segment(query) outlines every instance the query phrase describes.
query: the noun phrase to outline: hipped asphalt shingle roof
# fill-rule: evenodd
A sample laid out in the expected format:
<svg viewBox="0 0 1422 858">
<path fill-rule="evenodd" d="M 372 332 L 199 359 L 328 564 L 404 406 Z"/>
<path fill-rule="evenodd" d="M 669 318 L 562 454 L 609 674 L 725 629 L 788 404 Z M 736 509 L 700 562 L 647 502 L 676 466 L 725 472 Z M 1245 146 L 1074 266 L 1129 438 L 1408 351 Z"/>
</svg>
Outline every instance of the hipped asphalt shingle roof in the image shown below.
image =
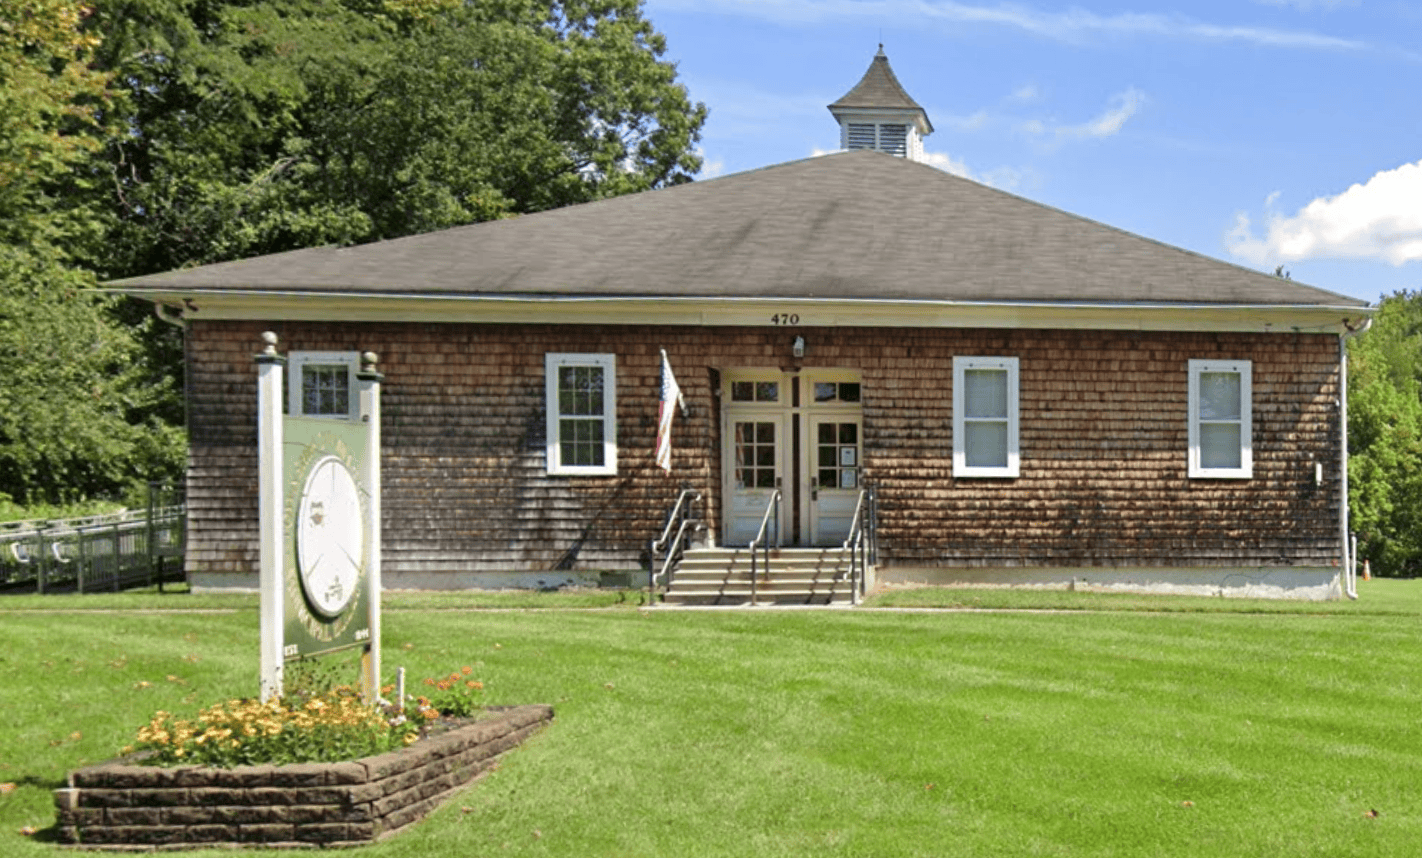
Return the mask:
<svg viewBox="0 0 1422 858">
<path fill-rule="evenodd" d="M 111 288 L 140 295 L 171 291 L 220 292 L 231 290 L 333 294 L 601 297 L 766 298 L 1023 302 L 1369 306 L 1363 302 L 1198 255 L 1066 213 L 903 158 L 862 150 L 797 161 L 748 172 L 534 214 L 352 247 L 307 249 L 113 282 Z"/>
</svg>

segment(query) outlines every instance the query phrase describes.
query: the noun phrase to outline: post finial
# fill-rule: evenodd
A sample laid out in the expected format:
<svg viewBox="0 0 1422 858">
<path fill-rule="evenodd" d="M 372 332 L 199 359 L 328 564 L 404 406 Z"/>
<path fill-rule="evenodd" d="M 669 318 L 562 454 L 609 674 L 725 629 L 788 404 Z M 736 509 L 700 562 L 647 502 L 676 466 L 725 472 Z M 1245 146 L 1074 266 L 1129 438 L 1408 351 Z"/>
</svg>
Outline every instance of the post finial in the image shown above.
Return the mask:
<svg viewBox="0 0 1422 858">
<path fill-rule="evenodd" d="M 276 333 L 272 331 L 264 331 L 261 336 L 264 343 L 263 354 L 273 356 L 277 355 L 276 347 L 278 340 Z"/>
</svg>

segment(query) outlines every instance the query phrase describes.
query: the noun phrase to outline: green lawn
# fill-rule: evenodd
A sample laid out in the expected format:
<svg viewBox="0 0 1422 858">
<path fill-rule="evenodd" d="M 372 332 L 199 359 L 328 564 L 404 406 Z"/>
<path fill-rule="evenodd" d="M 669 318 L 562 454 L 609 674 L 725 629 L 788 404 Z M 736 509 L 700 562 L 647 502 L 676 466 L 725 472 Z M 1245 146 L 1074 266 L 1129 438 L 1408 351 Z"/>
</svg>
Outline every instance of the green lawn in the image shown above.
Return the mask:
<svg viewBox="0 0 1422 858">
<path fill-rule="evenodd" d="M 1050 610 L 638 611 L 636 601 L 576 594 L 393 596 L 386 601 L 385 667 L 407 666 L 415 678 L 470 664 L 498 703 L 549 702 L 558 708 L 555 725 L 505 759 L 499 770 L 416 826 L 361 855 L 745 856 L 752 855 L 1340 856 L 1414 854 L 1422 840 L 1422 659 L 1417 658 L 1422 582 L 1371 581 L 1357 603 L 1299 604 L 1018 591 L 939 591 L 912 595 L 912 605 Z M 256 599 L 155 595 L 1 599 L 0 781 L 17 785 L 0 796 L 0 855 L 63 855 L 52 841 L 50 794 L 71 768 L 111 756 L 156 708 L 189 713 L 203 704 L 256 690 Z M 204 614 L 138 612 L 192 605 Z"/>
</svg>

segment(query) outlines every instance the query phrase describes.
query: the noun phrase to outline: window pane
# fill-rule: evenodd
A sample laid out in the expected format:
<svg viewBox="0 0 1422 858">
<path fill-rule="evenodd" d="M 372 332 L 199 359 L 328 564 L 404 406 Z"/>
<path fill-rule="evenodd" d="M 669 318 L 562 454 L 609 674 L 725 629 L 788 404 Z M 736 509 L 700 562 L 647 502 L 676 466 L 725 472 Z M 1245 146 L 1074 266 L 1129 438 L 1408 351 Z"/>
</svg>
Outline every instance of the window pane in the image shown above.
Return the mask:
<svg viewBox="0 0 1422 858">
<path fill-rule="evenodd" d="M 964 373 L 965 393 L 965 418 L 1006 418 L 1008 413 L 1007 406 L 1008 374 L 1006 370 L 990 369 L 969 369 Z"/>
<path fill-rule="evenodd" d="M 834 467 L 838 465 L 838 448 L 831 446 L 820 446 L 818 449 L 818 466 L 823 467 Z"/>
<path fill-rule="evenodd" d="M 969 422 L 964 424 L 965 440 L 964 448 L 966 463 L 969 467 L 1006 467 L 1008 463 L 1008 427 L 1006 422 L 991 421 L 989 422 Z"/>
<path fill-rule="evenodd" d="M 1203 420 L 1238 420 L 1241 414 L 1241 381 L 1239 373 L 1229 372 L 1201 372 L 1199 380 L 1199 417 Z"/>
<path fill-rule="evenodd" d="M 854 423 L 844 423 L 839 425 L 839 443 L 847 445 L 853 445 L 857 443 L 857 434 L 858 426 Z"/>
<path fill-rule="evenodd" d="M 346 416 L 349 412 L 349 375 L 345 365 L 306 364 L 302 369 L 302 414 L 309 416 Z"/>
<path fill-rule="evenodd" d="M 603 367 L 575 366 L 559 367 L 559 411 L 564 416 L 602 416 L 603 408 Z"/>
<path fill-rule="evenodd" d="M 839 399 L 843 402 L 860 402 L 861 386 L 859 383 L 843 383 L 838 385 Z"/>
<path fill-rule="evenodd" d="M 1241 454 L 1241 426 L 1237 423 L 1202 423 L 1200 427 L 1200 465 L 1205 468 L 1227 468 L 1236 469 L 1242 467 Z"/>
<path fill-rule="evenodd" d="M 777 402 L 779 399 L 779 382 L 757 382 L 755 399 L 759 402 Z"/>
<path fill-rule="evenodd" d="M 839 473 L 836 469 L 820 469 L 818 472 L 818 483 L 821 488 L 831 489 L 838 487 Z"/>
<path fill-rule="evenodd" d="M 816 402 L 824 402 L 833 401 L 836 397 L 837 392 L 835 383 L 817 382 L 814 385 L 814 397 Z"/>
<path fill-rule="evenodd" d="M 569 466 L 600 466 L 604 464 L 603 431 L 602 420 L 564 419 L 560 421 L 560 440 L 561 464 Z"/>
<path fill-rule="evenodd" d="M 748 402 L 753 401 L 754 395 L 754 387 L 752 383 L 747 381 L 736 381 L 731 383 L 731 393 L 733 401 L 742 402 Z"/>
</svg>

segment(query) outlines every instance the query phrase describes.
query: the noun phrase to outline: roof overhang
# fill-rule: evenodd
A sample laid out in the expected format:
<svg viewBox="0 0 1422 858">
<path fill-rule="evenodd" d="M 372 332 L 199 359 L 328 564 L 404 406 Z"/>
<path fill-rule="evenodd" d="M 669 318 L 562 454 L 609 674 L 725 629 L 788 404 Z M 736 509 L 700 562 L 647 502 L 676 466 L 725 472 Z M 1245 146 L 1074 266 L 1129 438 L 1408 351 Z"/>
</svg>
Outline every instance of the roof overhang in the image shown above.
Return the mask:
<svg viewBox="0 0 1422 858">
<path fill-rule="evenodd" d="M 642 325 L 665 326 L 756 326 L 1075 329 L 1245 332 L 1303 332 L 1344 333 L 1372 315 L 1377 308 L 1341 305 L 1010 302 L 788 298 L 485 296 L 343 292 L 338 294 L 294 291 L 112 288 L 111 290 L 179 310 L 184 319 L 196 321 L 275 321 Z"/>
</svg>

